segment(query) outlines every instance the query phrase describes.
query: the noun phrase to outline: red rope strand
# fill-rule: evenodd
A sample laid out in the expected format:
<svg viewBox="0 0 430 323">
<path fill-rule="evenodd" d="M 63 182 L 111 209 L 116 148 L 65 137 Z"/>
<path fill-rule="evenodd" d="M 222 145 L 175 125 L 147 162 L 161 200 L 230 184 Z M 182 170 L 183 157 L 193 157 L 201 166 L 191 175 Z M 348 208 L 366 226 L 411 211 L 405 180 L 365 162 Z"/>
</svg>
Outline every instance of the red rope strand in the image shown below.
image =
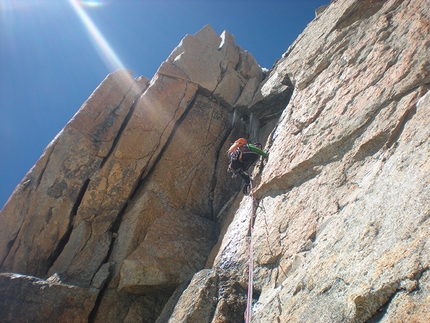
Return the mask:
<svg viewBox="0 0 430 323">
<path fill-rule="evenodd" d="M 254 206 L 255 203 L 253 191 L 252 180 L 250 182 L 250 195 L 252 204 L 251 209 L 251 215 L 249 231 L 250 233 L 249 251 L 248 270 L 248 285 L 247 302 L 245 318 L 245 323 L 251 323 L 252 307 L 252 300 L 253 278 L 253 248 L 252 237 L 254 222 L 255 211 Z"/>
</svg>

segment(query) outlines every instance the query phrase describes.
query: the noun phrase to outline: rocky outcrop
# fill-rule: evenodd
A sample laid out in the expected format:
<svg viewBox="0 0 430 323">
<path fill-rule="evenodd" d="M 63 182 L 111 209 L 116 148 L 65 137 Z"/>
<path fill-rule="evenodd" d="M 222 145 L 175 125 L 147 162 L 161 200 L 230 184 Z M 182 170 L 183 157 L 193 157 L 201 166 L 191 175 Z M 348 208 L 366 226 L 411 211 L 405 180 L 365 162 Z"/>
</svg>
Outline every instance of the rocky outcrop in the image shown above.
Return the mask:
<svg viewBox="0 0 430 323">
<path fill-rule="evenodd" d="M 0 214 L 0 271 L 37 276 L 46 281 L 21 275 L 17 281 L 12 274 L 2 274 L 2 285 L 15 283 L 30 290 L 35 283 L 58 288 L 59 300 L 67 296 L 59 290 L 72 289 L 81 293 L 75 305 L 82 309 L 71 321 L 110 322 L 243 322 L 247 298 L 249 249 L 252 241 L 254 270 L 252 318 L 256 322 L 426 322 L 430 321 L 429 284 L 429 182 L 430 40 L 430 4 L 424 0 L 390 0 L 385 1 L 338 0 L 322 10 L 270 71 L 264 73 L 250 53 L 240 49 L 227 31 L 219 36 L 208 26 L 182 40 L 150 81 L 120 70 L 108 76 L 56 138 L 14 192 Z M 254 167 L 252 198 L 240 193 L 240 182 L 228 178 L 225 150 L 238 135 L 263 142 L 270 158 Z M 29 300 L 13 293 L 15 289 L 0 288 L 2 296 L 25 303 Z M 36 307 L 56 313 L 55 306 L 48 301 Z M 9 317 L 14 317 L 15 304 L 5 302 Z M 250 231 L 251 217 L 256 222 Z"/>
<path fill-rule="evenodd" d="M 49 322 L 63 322 L 67 323 L 88 322 L 88 313 L 90 313 L 97 299 L 98 291 L 96 288 L 87 289 L 68 285 L 61 284 L 55 276 L 50 278 L 45 281 L 38 278 L 14 274 L 0 274 L 0 305 L 2 309 L 2 322 L 32 322 L 36 323 Z"/>
<path fill-rule="evenodd" d="M 100 291 L 93 310 L 85 314 L 93 321 L 134 321 L 137 312 L 148 321 L 154 321 L 170 295 L 181 283 L 188 282 L 196 272 L 202 269 L 217 238 L 216 216 L 230 198 L 239 188 L 239 182 L 232 185 L 227 172 L 227 160 L 224 154 L 230 142 L 238 136 L 246 136 L 246 125 L 239 116 L 250 111 L 235 111 L 235 104 L 243 95 L 244 88 L 250 102 L 253 96 L 247 83 L 251 81 L 254 93 L 263 77 L 263 71 L 251 54 L 237 46 L 232 35 L 224 31 L 220 37 L 208 25 L 194 35 L 187 35 L 161 66 L 151 81 L 145 78 L 134 79 L 128 71 L 118 71 L 108 76 L 45 151 L 41 158 L 20 184 L 1 212 L 0 249 L 1 270 L 46 278 L 56 274 L 60 282 L 83 290 Z"/>
</svg>

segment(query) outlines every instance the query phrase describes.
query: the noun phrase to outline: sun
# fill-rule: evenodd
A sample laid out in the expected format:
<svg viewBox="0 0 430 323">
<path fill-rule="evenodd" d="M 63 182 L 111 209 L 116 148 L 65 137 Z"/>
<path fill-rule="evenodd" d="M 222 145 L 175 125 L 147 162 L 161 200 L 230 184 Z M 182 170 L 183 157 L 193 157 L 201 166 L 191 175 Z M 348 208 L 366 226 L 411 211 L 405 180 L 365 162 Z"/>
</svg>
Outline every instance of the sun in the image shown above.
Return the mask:
<svg viewBox="0 0 430 323">
<path fill-rule="evenodd" d="M 89 7 L 99 7 L 104 5 L 104 1 L 100 0 L 81 0 L 80 3 L 81 5 Z"/>
</svg>

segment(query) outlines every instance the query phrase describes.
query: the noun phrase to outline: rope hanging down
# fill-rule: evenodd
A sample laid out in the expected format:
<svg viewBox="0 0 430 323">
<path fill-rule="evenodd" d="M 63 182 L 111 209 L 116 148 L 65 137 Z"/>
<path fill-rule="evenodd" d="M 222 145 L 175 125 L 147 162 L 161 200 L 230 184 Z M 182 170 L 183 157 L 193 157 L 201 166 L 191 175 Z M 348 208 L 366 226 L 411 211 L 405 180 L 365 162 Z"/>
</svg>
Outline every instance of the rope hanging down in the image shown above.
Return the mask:
<svg viewBox="0 0 430 323">
<path fill-rule="evenodd" d="M 248 285 L 247 302 L 245 318 L 245 323 L 251 323 L 252 307 L 252 300 L 253 278 L 253 249 L 252 236 L 254 223 L 255 211 L 255 201 L 253 192 L 252 179 L 250 182 L 250 195 L 252 204 L 251 207 L 251 216 L 249 230 L 250 237 L 249 242 L 249 247 L 248 280 Z"/>
</svg>

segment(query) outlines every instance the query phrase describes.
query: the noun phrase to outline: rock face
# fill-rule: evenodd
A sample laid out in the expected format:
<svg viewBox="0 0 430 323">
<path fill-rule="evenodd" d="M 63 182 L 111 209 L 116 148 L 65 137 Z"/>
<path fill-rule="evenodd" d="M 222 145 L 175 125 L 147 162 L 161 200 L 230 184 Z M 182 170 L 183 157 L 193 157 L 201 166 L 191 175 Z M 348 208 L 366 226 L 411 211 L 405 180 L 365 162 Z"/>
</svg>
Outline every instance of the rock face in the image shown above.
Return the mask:
<svg viewBox="0 0 430 323">
<path fill-rule="evenodd" d="M 236 101 L 247 102 L 242 95 L 245 88 L 249 104 L 264 73 L 250 53 L 242 51 L 235 43 L 233 35 L 225 32 L 219 37 L 209 25 L 193 35 L 187 35 L 161 66 L 151 81 L 141 77 L 134 80 L 128 71 L 117 71 L 106 78 L 61 132 L 46 149 L 43 155 L 17 188 L 1 212 L 0 243 L 0 262 L 2 271 L 46 278 L 56 274 L 61 283 L 84 290 L 99 291 L 97 302 L 81 315 L 97 322 L 140 321 L 154 321 L 173 292 L 180 284 L 189 282 L 195 273 L 204 268 L 208 256 L 217 239 L 217 215 L 228 201 L 240 188 L 240 182 L 232 183 L 226 171 L 228 162 L 225 155 L 229 142 L 245 134 L 247 123 L 233 118 L 242 114 L 234 109 Z"/>
<path fill-rule="evenodd" d="M 64 323 L 88 322 L 88 313 L 90 313 L 97 299 L 98 291 L 96 288 L 86 289 L 74 286 L 61 284 L 52 277 L 46 281 L 33 277 L 14 274 L 0 274 L 0 295 L 9 297 L 0 297 L 0 305 L 2 309 L 2 322 L 66 322 Z"/>
<path fill-rule="evenodd" d="M 51 144 L 19 185 L 0 213 L 0 271 L 27 275 L 1 274 L 0 300 L 10 322 L 24 320 L 17 311 L 17 303 L 30 304 L 22 293 L 37 284 L 50 287 L 36 292 L 47 301 L 31 304 L 41 321 L 90 322 L 243 322 L 247 299 L 249 247 L 253 244 L 253 322 L 429 322 L 430 210 L 430 140 L 430 3 L 425 0 L 390 0 L 385 1 L 335 0 L 313 20 L 266 76 L 250 53 L 239 49 L 230 33 L 216 34 L 210 26 L 184 38 L 151 79 L 133 79 L 127 71 L 117 71 L 106 78 Z M 253 199 L 240 193 L 240 181 L 228 178 L 225 150 L 239 136 L 263 142 L 270 158 L 256 166 L 253 173 Z M 65 312 L 47 320 L 43 313 L 57 313 L 57 305 L 48 300 L 57 293 Z M 80 306 L 79 314 L 69 315 L 69 307 Z M 78 292 L 73 304 L 65 299 Z M 252 232 L 249 227 L 252 215 L 256 219 Z"/>
</svg>

